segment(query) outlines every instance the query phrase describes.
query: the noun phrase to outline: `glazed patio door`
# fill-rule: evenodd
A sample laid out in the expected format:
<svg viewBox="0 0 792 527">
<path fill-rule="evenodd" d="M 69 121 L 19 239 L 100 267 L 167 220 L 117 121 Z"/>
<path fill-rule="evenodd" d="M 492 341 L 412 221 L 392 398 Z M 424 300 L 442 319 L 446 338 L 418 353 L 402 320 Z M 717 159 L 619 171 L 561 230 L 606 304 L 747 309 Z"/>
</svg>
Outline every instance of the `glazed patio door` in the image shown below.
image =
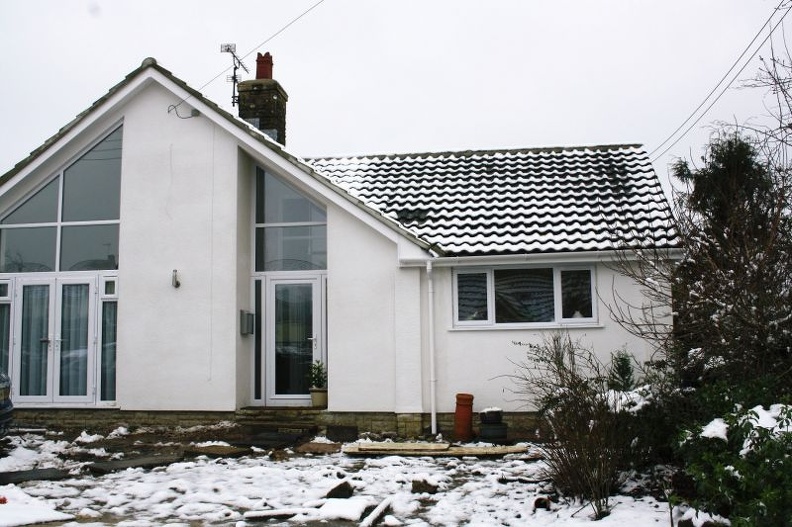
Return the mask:
<svg viewBox="0 0 792 527">
<path fill-rule="evenodd" d="M 265 312 L 266 320 L 266 329 L 264 335 L 266 340 L 265 369 L 266 404 L 270 406 L 297 406 L 309 404 L 309 385 L 307 376 L 312 362 L 323 358 L 323 336 L 321 290 L 321 280 L 317 278 L 306 278 L 302 279 L 267 279 Z"/>
<path fill-rule="evenodd" d="M 95 284 L 93 280 L 77 279 L 20 279 L 18 283 L 16 306 L 16 327 L 14 343 L 14 387 L 19 402 L 88 402 L 94 399 L 94 367 L 95 331 L 94 327 L 95 293 Z"/>
</svg>

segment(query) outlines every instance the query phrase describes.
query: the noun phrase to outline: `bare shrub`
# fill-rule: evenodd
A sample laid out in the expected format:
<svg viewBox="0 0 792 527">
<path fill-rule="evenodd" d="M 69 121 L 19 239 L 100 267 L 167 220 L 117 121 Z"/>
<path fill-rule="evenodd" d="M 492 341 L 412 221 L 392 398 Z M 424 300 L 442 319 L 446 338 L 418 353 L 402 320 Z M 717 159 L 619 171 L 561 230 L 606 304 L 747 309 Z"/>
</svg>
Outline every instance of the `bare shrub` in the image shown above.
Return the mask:
<svg viewBox="0 0 792 527">
<path fill-rule="evenodd" d="M 514 343 L 528 348 L 525 361 L 517 364 L 517 372 L 514 376 L 520 387 L 518 391 L 536 405 L 549 431 L 548 441 L 541 446 L 548 468 L 549 476 L 561 494 L 589 502 L 593 508 L 595 520 L 609 515 L 609 497 L 620 485 L 620 473 L 634 463 L 636 443 L 632 429 L 636 418 L 628 409 L 620 406 L 614 391 L 609 389 L 609 379 L 613 380 L 613 371 L 600 362 L 591 351 L 572 341 L 568 334 L 557 332 L 544 339 L 542 344 Z"/>
</svg>

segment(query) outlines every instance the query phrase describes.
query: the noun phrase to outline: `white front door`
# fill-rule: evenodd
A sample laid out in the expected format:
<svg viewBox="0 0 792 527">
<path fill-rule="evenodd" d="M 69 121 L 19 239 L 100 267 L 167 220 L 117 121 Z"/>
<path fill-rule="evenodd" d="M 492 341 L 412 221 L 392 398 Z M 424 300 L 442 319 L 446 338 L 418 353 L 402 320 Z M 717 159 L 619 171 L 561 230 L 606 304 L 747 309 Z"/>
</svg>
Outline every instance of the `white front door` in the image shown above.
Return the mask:
<svg viewBox="0 0 792 527">
<path fill-rule="evenodd" d="M 264 344 L 265 354 L 264 373 L 266 392 L 266 405 L 271 406 L 296 406 L 307 405 L 310 401 L 308 375 L 311 363 L 316 360 L 324 360 L 324 346 L 322 280 L 320 276 L 301 278 L 271 278 L 266 281 L 266 299 L 264 309 L 265 319 Z"/>
<path fill-rule="evenodd" d="M 93 402 L 95 381 L 94 362 L 96 341 L 95 320 L 96 279 L 72 278 L 52 279 L 22 278 L 17 281 L 15 327 L 13 344 L 14 386 L 17 401 L 21 403 L 50 403 Z"/>
</svg>

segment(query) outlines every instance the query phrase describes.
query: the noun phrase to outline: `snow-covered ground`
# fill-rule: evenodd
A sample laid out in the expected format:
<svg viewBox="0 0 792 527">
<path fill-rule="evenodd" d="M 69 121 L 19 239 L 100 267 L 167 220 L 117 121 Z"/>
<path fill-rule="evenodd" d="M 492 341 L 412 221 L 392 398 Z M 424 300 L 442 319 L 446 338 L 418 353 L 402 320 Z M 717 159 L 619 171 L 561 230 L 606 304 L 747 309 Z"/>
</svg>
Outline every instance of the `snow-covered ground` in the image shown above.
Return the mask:
<svg viewBox="0 0 792 527">
<path fill-rule="evenodd" d="M 74 471 L 71 478 L 58 481 L 34 481 L 17 485 L 0 486 L 0 526 L 25 525 L 47 521 L 66 521 L 55 525 L 99 527 L 109 525 L 136 527 L 160 525 L 259 525 L 258 514 L 265 511 L 290 509 L 299 513 L 290 520 L 270 520 L 266 525 L 297 525 L 322 521 L 316 525 L 362 525 L 371 508 L 383 504 L 389 506 L 379 525 L 433 525 L 584 526 L 669 525 L 668 505 L 650 498 L 614 497 L 612 515 L 596 523 L 590 522 L 591 508 L 580 504 L 553 503 L 550 510 L 535 507 L 536 500 L 551 490 L 542 473 L 543 463 L 520 454 L 497 459 L 406 457 L 396 456 L 363 458 L 347 456 L 341 453 L 322 455 L 292 454 L 272 456 L 263 451 L 239 458 L 212 458 L 201 456 L 152 470 L 130 469 L 97 477 L 80 468 L 81 462 L 64 460 L 64 453 L 79 451 L 101 456 L 105 453 L 91 445 L 99 436 L 84 434 L 70 442 L 51 435 L 29 433 L 7 438 L 12 444 L 7 456 L 0 460 L 0 472 L 40 468 L 63 468 Z M 327 492 L 346 480 L 354 490 L 351 499 L 325 499 Z M 437 493 L 413 493 L 413 480 L 421 480 L 437 487 Z"/>
</svg>

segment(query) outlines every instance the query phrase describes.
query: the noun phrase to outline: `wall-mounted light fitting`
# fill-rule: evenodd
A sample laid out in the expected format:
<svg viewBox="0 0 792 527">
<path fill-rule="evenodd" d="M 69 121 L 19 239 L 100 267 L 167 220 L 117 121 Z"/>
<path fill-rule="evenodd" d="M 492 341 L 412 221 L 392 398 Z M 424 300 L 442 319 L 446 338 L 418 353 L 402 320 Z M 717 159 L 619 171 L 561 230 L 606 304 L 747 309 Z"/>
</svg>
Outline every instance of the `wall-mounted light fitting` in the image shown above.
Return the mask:
<svg viewBox="0 0 792 527">
<path fill-rule="evenodd" d="M 172 273 L 172 286 L 175 288 L 179 288 L 181 284 L 179 279 L 178 277 L 178 273 L 176 269 L 174 269 Z"/>
</svg>

